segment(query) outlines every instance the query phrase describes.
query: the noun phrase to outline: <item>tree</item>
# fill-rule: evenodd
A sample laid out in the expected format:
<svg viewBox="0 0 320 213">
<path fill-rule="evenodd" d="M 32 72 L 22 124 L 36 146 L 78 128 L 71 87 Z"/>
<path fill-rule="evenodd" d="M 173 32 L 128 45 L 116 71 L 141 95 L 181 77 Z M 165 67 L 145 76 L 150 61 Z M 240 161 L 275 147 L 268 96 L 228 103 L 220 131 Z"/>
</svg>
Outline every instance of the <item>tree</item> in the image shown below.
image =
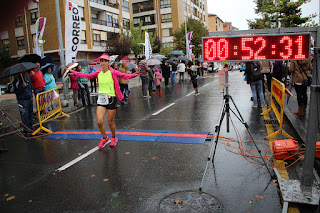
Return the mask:
<svg viewBox="0 0 320 213">
<path fill-rule="evenodd" d="M 121 36 L 116 36 L 107 41 L 106 53 L 109 55 L 129 55 L 131 52 L 130 45 L 129 41 L 126 40 L 126 38 L 120 35 Z"/>
<path fill-rule="evenodd" d="M 201 55 L 202 49 L 201 45 L 202 41 L 202 37 L 208 36 L 208 30 L 204 25 L 203 23 L 198 20 L 192 18 L 188 18 L 187 23 L 187 32 L 193 31 L 192 36 L 191 44 L 193 45 L 192 50 L 193 48 L 193 53 L 197 56 Z M 174 32 L 173 37 L 174 35 L 174 40 L 175 48 L 184 52 L 186 52 L 186 42 L 185 27 L 185 23 L 184 23 L 182 24 L 181 24 L 179 29 Z"/>
<path fill-rule="evenodd" d="M 285 0 L 255 0 L 256 6 L 255 13 L 261 16 L 261 18 L 256 18 L 252 20 L 247 20 L 250 29 L 276 28 L 279 27 L 278 24 L 280 22 L 282 27 L 288 27 L 309 26 L 316 26 L 317 24 L 312 20 L 317 14 L 313 14 L 306 17 L 302 17 L 301 6 L 306 3 L 310 2 L 312 0 L 299 0 L 295 1 Z"/>
<path fill-rule="evenodd" d="M 129 43 L 130 45 L 130 47 L 135 56 L 135 57 L 137 61 L 137 56 L 143 52 L 145 40 L 145 34 L 146 30 L 142 30 L 142 28 L 143 22 L 141 21 L 137 27 L 134 27 L 134 23 L 132 21 L 126 28 L 126 30 L 124 34 L 123 34 L 126 39 Z M 157 41 L 157 37 L 155 34 L 151 33 L 149 33 L 149 37 L 151 46 L 153 50 L 156 50 L 159 46 L 156 41 Z"/>
<path fill-rule="evenodd" d="M 163 43 L 160 50 L 160 54 L 165 56 L 168 57 L 170 52 L 173 51 L 173 42 L 165 42 L 167 43 Z"/>
</svg>

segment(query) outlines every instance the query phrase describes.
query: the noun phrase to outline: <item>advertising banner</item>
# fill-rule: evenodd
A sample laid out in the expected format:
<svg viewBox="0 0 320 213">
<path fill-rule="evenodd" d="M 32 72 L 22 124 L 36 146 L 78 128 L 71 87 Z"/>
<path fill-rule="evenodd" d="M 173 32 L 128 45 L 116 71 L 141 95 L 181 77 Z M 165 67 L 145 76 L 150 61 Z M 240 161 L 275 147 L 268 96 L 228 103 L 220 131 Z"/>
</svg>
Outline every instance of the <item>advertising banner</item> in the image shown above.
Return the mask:
<svg viewBox="0 0 320 213">
<path fill-rule="evenodd" d="M 66 65 L 69 63 L 74 62 L 76 61 L 76 57 L 80 44 L 81 38 L 81 23 L 80 12 L 78 6 L 73 2 L 69 0 L 66 0 L 65 19 L 65 55 Z"/>
<path fill-rule="evenodd" d="M 43 55 L 41 48 L 39 44 L 39 40 L 42 40 L 42 38 L 46 22 L 46 18 L 42 17 L 39 17 L 36 22 L 36 31 L 35 46 L 36 54 L 42 57 Z M 44 43 L 40 44 L 43 45 L 43 44 Z"/>
<path fill-rule="evenodd" d="M 191 43 L 192 35 L 193 31 L 192 31 L 187 34 L 188 42 L 188 52 L 189 60 L 191 60 L 192 48 Z"/>
<path fill-rule="evenodd" d="M 145 52 L 146 60 L 150 59 L 152 56 L 152 50 L 149 38 L 148 32 L 145 32 Z"/>
</svg>

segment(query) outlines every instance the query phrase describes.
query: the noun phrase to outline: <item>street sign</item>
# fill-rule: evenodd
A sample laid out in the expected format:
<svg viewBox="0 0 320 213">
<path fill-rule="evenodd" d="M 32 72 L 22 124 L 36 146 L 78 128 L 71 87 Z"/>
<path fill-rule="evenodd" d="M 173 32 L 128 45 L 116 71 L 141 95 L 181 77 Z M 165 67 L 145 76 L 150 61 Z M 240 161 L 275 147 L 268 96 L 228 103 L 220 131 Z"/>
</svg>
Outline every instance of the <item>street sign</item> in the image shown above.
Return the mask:
<svg viewBox="0 0 320 213">
<path fill-rule="evenodd" d="M 252 36 L 248 35 L 240 36 L 214 37 L 207 37 L 202 39 L 203 55 L 203 60 L 208 62 L 215 61 L 248 61 L 279 60 L 301 60 L 309 58 L 310 44 L 310 36 L 309 32 L 304 34 L 264 35 L 258 35 Z"/>
</svg>

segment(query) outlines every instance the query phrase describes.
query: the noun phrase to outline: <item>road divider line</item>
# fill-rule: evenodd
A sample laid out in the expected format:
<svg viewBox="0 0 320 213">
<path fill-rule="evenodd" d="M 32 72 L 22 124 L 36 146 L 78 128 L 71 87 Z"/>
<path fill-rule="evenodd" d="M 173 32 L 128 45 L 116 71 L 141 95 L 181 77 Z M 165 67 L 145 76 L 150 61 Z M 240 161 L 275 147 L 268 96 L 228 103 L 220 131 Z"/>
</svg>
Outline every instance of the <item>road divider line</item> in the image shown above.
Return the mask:
<svg viewBox="0 0 320 213">
<path fill-rule="evenodd" d="M 185 96 L 189 96 L 195 93 L 193 92 L 190 93 Z"/>
<path fill-rule="evenodd" d="M 170 107 L 174 105 L 176 103 L 171 103 L 171 104 L 156 112 L 151 115 L 156 115 L 160 113 Z"/>
<path fill-rule="evenodd" d="M 86 157 L 100 149 L 98 146 L 90 150 L 86 153 L 73 160 L 61 167 L 56 170 L 56 171 L 60 171 L 59 172 L 63 171 L 68 168 L 80 161 Z M 110 143 L 112 141 L 110 141 L 106 143 L 106 145 Z"/>
<path fill-rule="evenodd" d="M 208 83 L 203 86 L 204 87 L 205 87 L 209 85 L 209 83 Z"/>
</svg>

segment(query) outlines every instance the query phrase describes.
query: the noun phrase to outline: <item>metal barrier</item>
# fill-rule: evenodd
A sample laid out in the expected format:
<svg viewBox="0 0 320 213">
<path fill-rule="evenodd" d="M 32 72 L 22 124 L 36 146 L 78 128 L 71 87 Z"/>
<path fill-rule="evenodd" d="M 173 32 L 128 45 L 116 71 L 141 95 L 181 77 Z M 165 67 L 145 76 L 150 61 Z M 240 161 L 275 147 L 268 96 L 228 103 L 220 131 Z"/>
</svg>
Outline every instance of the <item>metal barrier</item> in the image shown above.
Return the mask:
<svg viewBox="0 0 320 213">
<path fill-rule="evenodd" d="M 271 111 L 273 111 L 278 121 L 280 126 L 279 130 L 267 136 L 265 139 L 269 139 L 274 137 L 279 134 L 281 134 L 290 139 L 295 139 L 283 130 L 282 131 L 283 123 L 284 104 L 285 98 L 285 85 L 281 82 L 274 78 L 272 78 L 271 87 L 271 94 L 270 103 L 271 107 L 265 111 L 261 113 L 261 115 L 265 115 Z"/>
<path fill-rule="evenodd" d="M 54 119 L 55 119 L 61 115 L 63 115 L 67 117 L 71 117 L 69 115 L 63 112 L 62 111 L 60 97 L 59 93 L 57 88 L 55 89 L 43 92 L 37 94 L 36 99 L 37 108 L 40 127 L 35 131 L 31 134 L 34 135 L 37 133 L 41 130 L 43 130 L 49 133 L 53 132 L 47 129 L 48 128 L 43 127 L 42 123 L 47 120 L 55 116 Z"/>
</svg>

